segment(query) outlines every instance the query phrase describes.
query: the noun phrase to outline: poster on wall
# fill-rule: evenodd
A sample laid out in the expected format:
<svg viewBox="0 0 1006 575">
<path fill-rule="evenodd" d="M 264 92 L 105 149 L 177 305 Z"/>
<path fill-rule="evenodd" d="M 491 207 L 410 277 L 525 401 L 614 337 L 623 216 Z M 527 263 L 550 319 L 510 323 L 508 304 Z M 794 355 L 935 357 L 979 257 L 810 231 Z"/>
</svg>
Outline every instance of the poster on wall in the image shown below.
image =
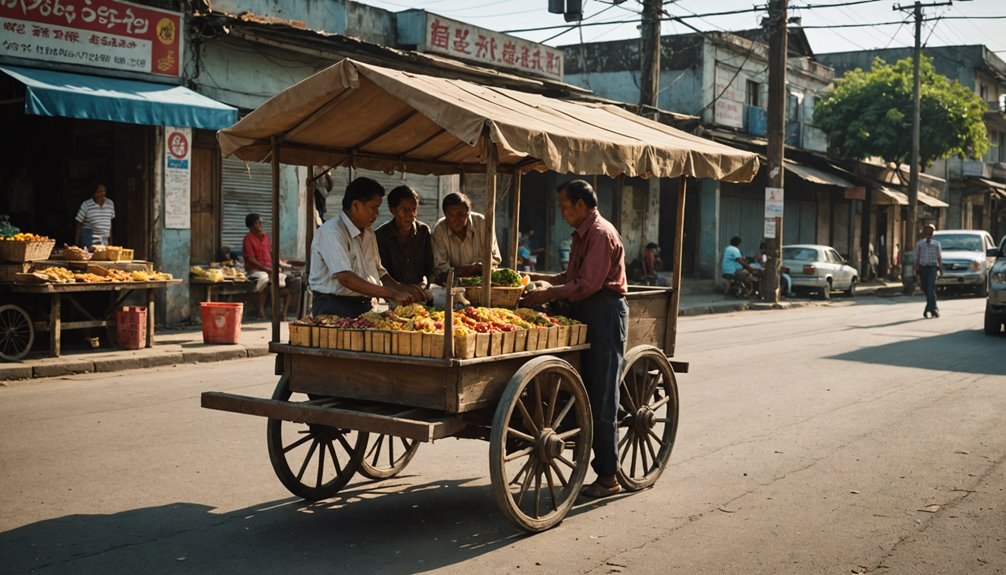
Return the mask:
<svg viewBox="0 0 1006 575">
<path fill-rule="evenodd" d="M 81 65 L 174 77 L 181 76 L 183 22 L 181 13 L 115 0 L 2 0 L 0 4 L 0 56 Z"/>
<path fill-rule="evenodd" d="M 165 138 L 164 191 L 164 214 L 165 227 L 171 229 L 189 229 L 191 224 L 190 186 L 191 182 L 191 128 L 164 127 Z"/>
</svg>

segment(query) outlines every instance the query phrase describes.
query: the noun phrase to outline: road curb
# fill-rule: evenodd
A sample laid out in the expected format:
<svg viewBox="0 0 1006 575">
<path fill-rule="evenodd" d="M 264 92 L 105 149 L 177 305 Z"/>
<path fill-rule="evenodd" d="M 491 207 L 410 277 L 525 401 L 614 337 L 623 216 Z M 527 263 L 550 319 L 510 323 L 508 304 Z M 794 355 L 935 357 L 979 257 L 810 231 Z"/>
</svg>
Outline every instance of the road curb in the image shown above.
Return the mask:
<svg viewBox="0 0 1006 575">
<path fill-rule="evenodd" d="M 183 359 L 183 354 L 179 351 L 167 351 L 163 353 L 157 353 L 150 355 L 137 355 L 130 357 L 118 357 L 100 358 L 94 360 L 94 371 L 103 373 L 161 366 L 182 363 Z"/>
<path fill-rule="evenodd" d="M 220 361 L 245 358 L 249 357 L 249 349 L 244 345 L 229 345 L 225 346 L 214 346 L 208 349 L 198 349 L 184 350 L 182 354 L 182 363 L 196 363 Z"/>
<path fill-rule="evenodd" d="M 32 378 L 43 378 L 94 372 L 94 364 L 93 360 L 77 360 L 61 361 L 60 358 L 53 358 L 52 362 L 36 365 L 32 367 Z"/>
<path fill-rule="evenodd" d="M 0 381 L 27 379 L 33 378 L 33 370 L 32 366 L 14 365 L 0 365 Z"/>
</svg>

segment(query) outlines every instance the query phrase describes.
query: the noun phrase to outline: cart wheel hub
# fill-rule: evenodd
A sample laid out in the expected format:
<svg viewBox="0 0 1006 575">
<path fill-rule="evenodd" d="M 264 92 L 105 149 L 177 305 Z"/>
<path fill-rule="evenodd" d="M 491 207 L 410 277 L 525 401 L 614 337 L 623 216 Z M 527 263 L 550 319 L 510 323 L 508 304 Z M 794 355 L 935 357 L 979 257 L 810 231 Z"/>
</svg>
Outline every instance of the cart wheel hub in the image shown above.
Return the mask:
<svg viewBox="0 0 1006 575">
<path fill-rule="evenodd" d="M 539 459 L 544 463 L 549 463 L 560 456 L 564 449 L 564 441 L 560 439 L 554 430 L 550 428 L 546 428 L 541 431 L 536 445 L 536 449 Z"/>
<path fill-rule="evenodd" d="M 634 414 L 634 423 L 635 429 L 639 432 L 645 432 L 655 427 L 656 423 L 656 414 L 648 407 L 642 407 Z"/>
</svg>

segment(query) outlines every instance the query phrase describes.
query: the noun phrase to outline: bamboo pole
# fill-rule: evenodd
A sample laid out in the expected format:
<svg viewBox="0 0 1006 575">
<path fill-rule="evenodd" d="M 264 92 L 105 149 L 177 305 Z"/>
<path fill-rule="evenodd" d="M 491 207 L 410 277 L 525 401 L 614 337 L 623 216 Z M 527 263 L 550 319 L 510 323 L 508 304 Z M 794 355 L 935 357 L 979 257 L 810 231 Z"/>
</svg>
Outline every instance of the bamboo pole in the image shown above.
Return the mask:
<svg viewBox="0 0 1006 575">
<path fill-rule="evenodd" d="M 521 183 L 521 170 L 518 168 L 514 168 L 512 184 L 513 199 L 512 204 L 512 231 L 513 235 L 511 244 L 512 248 L 511 255 L 511 268 L 517 270 L 517 264 L 518 250 L 521 237 L 519 227 L 520 221 Z"/>
<path fill-rule="evenodd" d="M 272 234 L 271 255 L 273 262 L 270 274 L 272 306 L 272 342 L 279 343 L 280 339 L 279 275 L 278 276 L 279 261 L 280 229 L 279 186 L 279 175 L 278 136 L 271 136 L 272 197 Z"/>
<path fill-rule="evenodd" d="M 483 137 L 483 144 L 486 150 L 486 208 L 484 212 L 486 223 L 486 234 L 482 261 L 483 265 L 482 278 L 482 300 L 484 306 L 490 307 L 492 259 L 493 253 L 493 241 L 495 235 L 496 180 L 498 157 L 498 152 L 496 148 L 491 142 L 487 133 Z"/>
</svg>

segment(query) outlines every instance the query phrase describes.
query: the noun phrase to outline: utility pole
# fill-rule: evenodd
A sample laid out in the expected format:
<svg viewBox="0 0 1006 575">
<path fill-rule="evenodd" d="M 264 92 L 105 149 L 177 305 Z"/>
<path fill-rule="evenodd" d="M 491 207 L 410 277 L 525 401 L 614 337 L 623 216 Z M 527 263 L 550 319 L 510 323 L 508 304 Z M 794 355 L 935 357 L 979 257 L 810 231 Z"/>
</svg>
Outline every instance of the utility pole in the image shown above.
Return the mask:
<svg viewBox="0 0 1006 575">
<path fill-rule="evenodd" d="M 661 18 L 663 10 L 663 0 L 643 0 L 641 35 L 641 63 L 640 104 L 641 110 L 647 106 L 657 108 L 660 78 L 661 40 Z"/>
<path fill-rule="evenodd" d="M 920 89 L 921 85 L 920 71 L 921 49 L 921 27 L 924 7 L 950 6 L 953 2 L 948 0 L 944 2 L 934 2 L 927 4 L 917 1 L 912 5 L 908 6 L 897 5 L 892 8 L 896 11 L 912 11 L 914 19 L 913 82 L 912 148 L 910 158 L 909 193 L 909 220 L 906 232 L 905 241 L 902 247 L 902 277 L 906 278 L 907 267 L 909 263 L 903 254 L 914 252 L 918 229 L 918 188 L 920 163 L 921 105 Z M 904 284 L 904 293 L 909 294 L 914 291 L 914 282 L 909 281 Z"/>
<path fill-rule="evenodd" d="M 767 128 L 767 148 L 768 188 L 776 189 L 779 196 L 784 186 L 784 154 L 786 105 L 788 97 L 786 83 L 788 39 L 787 22 L 787 8 L 788 0 L 771 0 L 769 4 L 768 26 L 769 38 L 769 66 Z M 764 284 L 766 293 L 761 295 L 779 303 L 779 281 L 781 269 L 781 248 L 783 240 L 783 217 L 776 213 L 770 213 L 769 199 L 770 191 L 766 192 L 766 229 L 774 225 L 775 231 L 772 238 L 767 234 L 766 241 L 769 260 L 762 274 L 766 274 Z"/>
</svg>

